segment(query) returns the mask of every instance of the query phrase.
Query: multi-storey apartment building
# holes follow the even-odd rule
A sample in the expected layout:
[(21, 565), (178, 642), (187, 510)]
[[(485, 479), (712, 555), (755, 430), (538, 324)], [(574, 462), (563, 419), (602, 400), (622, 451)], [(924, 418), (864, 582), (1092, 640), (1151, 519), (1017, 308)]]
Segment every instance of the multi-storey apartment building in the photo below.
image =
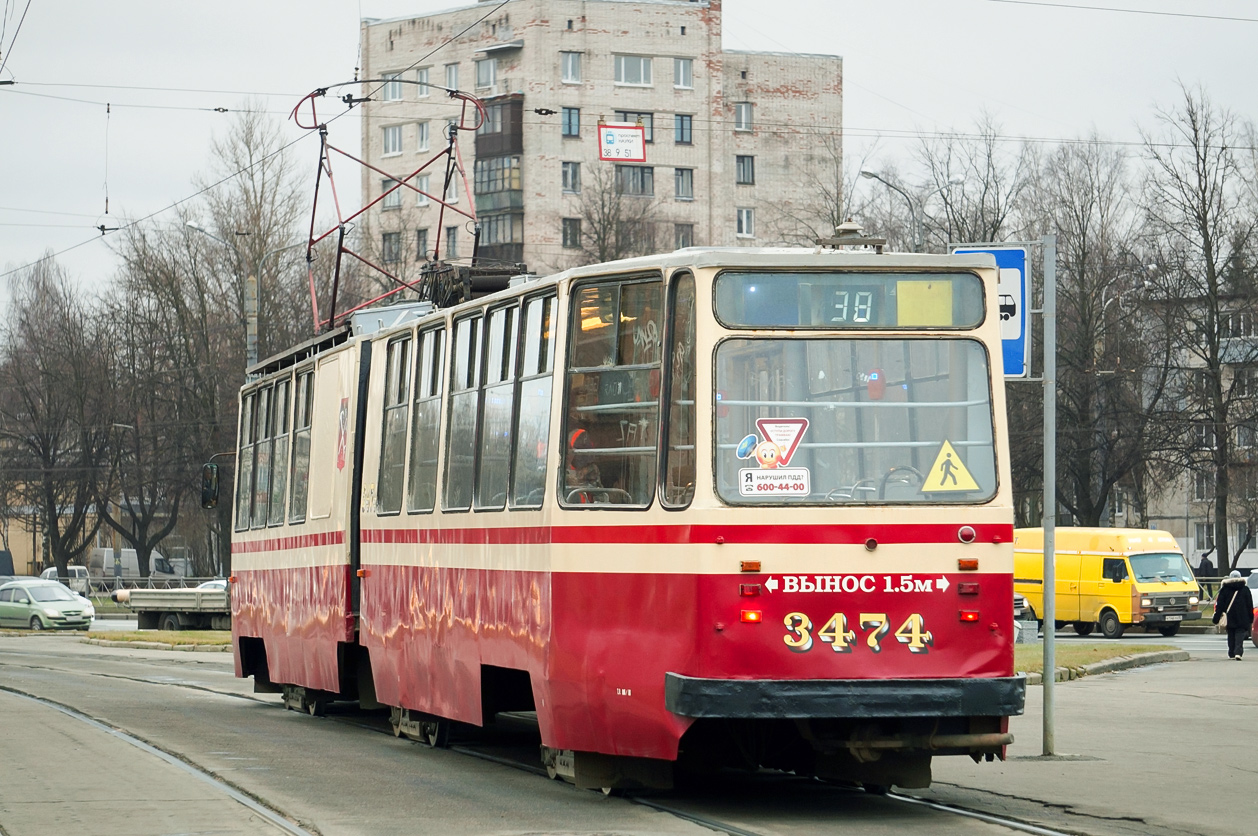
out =
[[(604, 219), (593, 207), (604, 190), (622, 199), (620, 218), (632, 218), (639, 249), (665, 250), (692, 245), (766, 245), (789, 241), (816, 198), (809, 190), (825, 180), (833, 191), (841, 162), (842, 63), (840, 57), (723, 50), (721, 40), (721, 0), (515, 0), (496, 10), (487, 2), (418, 17), (362, 22), (363, 78), (413, 82), (384, 85), (363, 108), (363, 159), (380, 169), (404, 177), (444, 142), (448, 122), (459, 111), (439, 85), (472, 93), (487, 102), (489, 119), (475, 136), (460, 136), (464, 162), (473, 181), (483, 258), (526, 263), (535, 273), (577, 264)], [(447, 213), (439, 231), (435, 201), (401, 188), (371, 210), (364, 232), (384, 260), (399, 269), (424, 261), (441, 233), (443, 258), (471, 256), (472, 229), (467, 220)], [(643, 124), (647, 141), (646, 163), (618, 164), (598, 160), (597, 126), (600, 121)], [(364, 168), (363, 196), (372, 200), (392, 185), (391, 179)], [(437, 170), (412, 182), (432, 195), (441, 194), (441, 174)], [(454, 187), (446, 199), (466, 201), (465, 193)]]

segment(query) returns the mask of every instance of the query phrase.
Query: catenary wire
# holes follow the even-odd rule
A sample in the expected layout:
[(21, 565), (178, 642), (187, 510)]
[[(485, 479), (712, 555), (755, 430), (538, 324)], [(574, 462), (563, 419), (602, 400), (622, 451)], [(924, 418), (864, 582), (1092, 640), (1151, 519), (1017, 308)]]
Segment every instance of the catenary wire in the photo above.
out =
[[(0, 60), (0, 74), (2, 74), (12, 53), (13, 48), (21, 29), (27, 13), (31, 4), (31, 0), (27, 0), (26, 5), (15, 29), (13, 37), (10, 42), (8, 50), (4, 53), (2, 62)], [(0, 49), (4, 46), (0, 41)]]

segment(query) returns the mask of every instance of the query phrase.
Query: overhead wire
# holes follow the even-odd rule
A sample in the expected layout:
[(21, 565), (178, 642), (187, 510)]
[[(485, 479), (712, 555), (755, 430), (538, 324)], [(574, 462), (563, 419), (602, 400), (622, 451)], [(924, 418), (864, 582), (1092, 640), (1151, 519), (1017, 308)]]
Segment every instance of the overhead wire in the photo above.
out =
[[(307, 131), (301, 136), (283, 145), (241, 169), (225, 176), (219, 180), (140, 218), (124, 223), (118, 230), (125, 230), (193, 200), (265, 162), (311, 136), (318, 136), (315, 132)], [(401, 72), (412, 70), (440, 50), (445, 48), (506, 5), (511, 0), (502, 1), (464, 28), (419, 58)], [(56, 258), (98, 240), (96, 236), (41, 257), (32, 262), (0, 272), (0, 279), (12, 275), (50, 258)], [(338, 120), (352, 111), (348, 109), (326, 120), (325, 124)], [(369, 97), (383, 88), (383, 83), (370, 92)]]
[(1028, 6), (1075, 10), (1095, 11), (1170, 17), (1235, 22), (1251, 22), (1258, 23), (1258, 18), (1254, 18), (1182, 12), (1176, 12), (1082, 4), (1049, 2), (1042, 0), (984, 0), (988, 2), (1021, 6)]
[[(19, 35), (27, 13), (31, 4), (31, 0), (27, 0), (27, 2), (9, 45), (8, 50), (4, 52), (0, 65), (0, 74), (2, 74), (12, 53), (14, 45)], [(0, 50), (4, 44), (0, 41)]]

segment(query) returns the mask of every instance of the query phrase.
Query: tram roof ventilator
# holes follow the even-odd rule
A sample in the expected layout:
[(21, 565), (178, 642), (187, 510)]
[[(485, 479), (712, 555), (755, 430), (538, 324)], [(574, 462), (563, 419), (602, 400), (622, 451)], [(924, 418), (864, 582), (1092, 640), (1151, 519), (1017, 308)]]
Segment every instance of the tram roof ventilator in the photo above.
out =
[(847, 221), (837, 226), (833, 237), (817, 239), (817, 252), (827, 249), (837, 250), (841, 248), (856, 247), (868, 247), (873, 249), (876, 255), (882, 255), (887, 242), (885, 238), (874, 237), (865, 235), (857, 222), (850, 218)]

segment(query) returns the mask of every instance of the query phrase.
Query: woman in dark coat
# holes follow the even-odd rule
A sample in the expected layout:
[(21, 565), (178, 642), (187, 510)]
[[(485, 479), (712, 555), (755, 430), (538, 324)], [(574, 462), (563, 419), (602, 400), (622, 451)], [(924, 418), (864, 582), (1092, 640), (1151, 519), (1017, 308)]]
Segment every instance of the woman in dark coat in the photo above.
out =
[(1238, 661), (1242, 658), (1244, 643), (1253, 625), (1253, 597), (1240, 572), (1235, 570), (1222, 582), (1215, 604), (1213, 623), (1218, 624), (1223, 613), (1227, 614), (1228, 656)]

